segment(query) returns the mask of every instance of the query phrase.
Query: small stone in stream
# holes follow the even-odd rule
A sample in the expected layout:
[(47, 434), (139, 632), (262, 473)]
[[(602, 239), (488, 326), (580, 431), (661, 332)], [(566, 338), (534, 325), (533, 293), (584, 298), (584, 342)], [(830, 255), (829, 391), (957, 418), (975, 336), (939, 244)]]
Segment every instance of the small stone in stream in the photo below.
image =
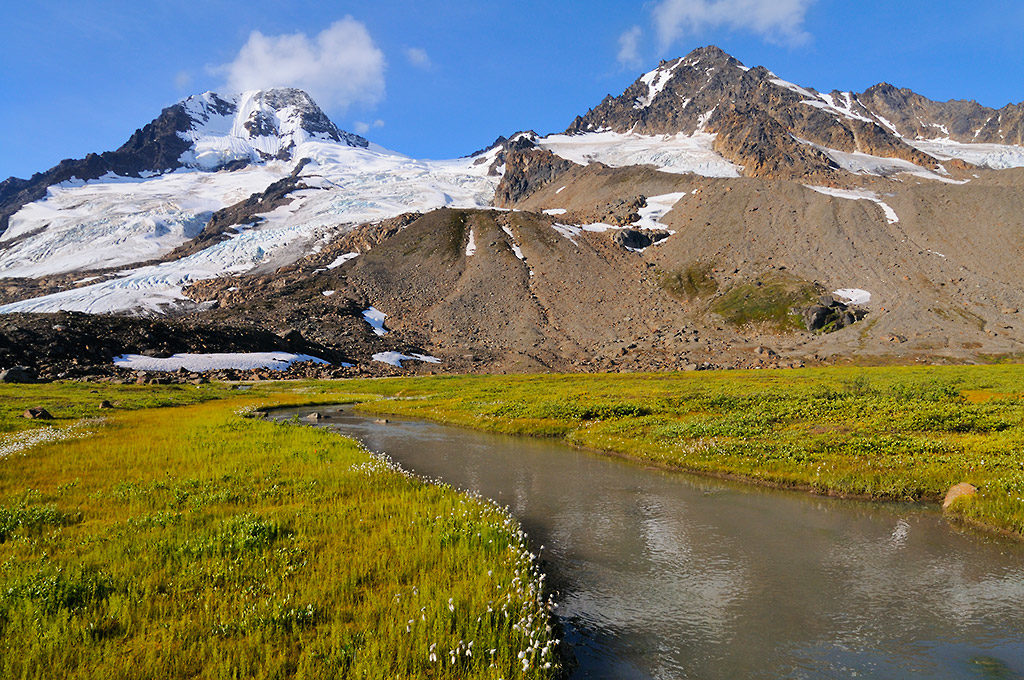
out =
[(31, 407), (23, 413), (23, 417), (30, 419), (52, 420), (53, 416), (43, 407)]
[(313, 412), (308, 415), (304, 418), (308, 421), (317, 422), (323, 418), (321, 414), (317, 412)]
[(374, 423), (379, 424), (386, 424), (390, 423), (388, 419), (384, 418), (385, 419), (376, 419), (375, 418)]

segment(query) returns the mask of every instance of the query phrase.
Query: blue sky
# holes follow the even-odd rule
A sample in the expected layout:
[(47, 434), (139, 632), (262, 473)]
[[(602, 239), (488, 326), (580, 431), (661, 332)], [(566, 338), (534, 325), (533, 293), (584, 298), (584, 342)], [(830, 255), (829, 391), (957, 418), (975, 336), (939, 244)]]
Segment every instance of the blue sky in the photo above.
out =
[(377, 143), (416, 157), (442, 158), (464, 155), (488, 144), (498, 135), (529, 128), (544, 133), (561, 130), (609, 93), (617, 94), (662, 58), (678, 57), (703, 44), (717, 44), (749, 66), (763, 64), (788, 80), (820, 89), (860, 90), (884, 80), (936, 99), (966, 98), (997, 107), (1024, 99), (1024, 1), (971, 2), (931, 0), (681, 0), (559, 2), (552, 0), (505, 2), (432, 1), (318, 2), (270, 0), (188, 2), (164, 0), (77, 0), (7, 4), (0, 27), (0, 177), (30, 175), (66, 158), (115, 148), (167, 106), (192, 93), (270, 78), (293, 78), (309, 84), (339, 127), (360, 131)]

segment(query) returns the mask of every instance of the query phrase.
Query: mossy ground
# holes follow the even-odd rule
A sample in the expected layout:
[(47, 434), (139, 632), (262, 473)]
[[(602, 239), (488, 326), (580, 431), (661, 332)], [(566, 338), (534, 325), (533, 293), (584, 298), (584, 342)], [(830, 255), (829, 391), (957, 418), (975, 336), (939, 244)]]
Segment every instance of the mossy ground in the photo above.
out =
[(811, 283), (782, 270), (766, 273), (753, 282), (734, 285), (713, 301), (711, 309), (728, 323), (739, 326), (751, 323), (765, 323), (783, 330), (804, 330), (798, 310), (814, 301), (820, 291)]

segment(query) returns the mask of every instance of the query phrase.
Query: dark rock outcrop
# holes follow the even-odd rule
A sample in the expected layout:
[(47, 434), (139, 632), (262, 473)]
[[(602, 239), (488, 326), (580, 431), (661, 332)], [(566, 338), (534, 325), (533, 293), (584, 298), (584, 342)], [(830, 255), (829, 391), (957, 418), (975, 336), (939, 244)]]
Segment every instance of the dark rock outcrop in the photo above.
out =
[(662, 230), (640, 230), (627, 228), (615, 231), (612, 238), (619, 245), (625, 248), (637, 250), (645, 248), (666, 238), (669, 236), (669, 232)]
[(34, 372), (29, 368), (22, 366), (14, 366), (14, 367), (0, 371), (0, 383), (30, 383), (34, 381)]
[(814, 332), (829, 332), (838, 330), (857, 322), (866, 316), (867, 311), (840, 301), (829, 295), (823, 295), (816, 303), (805, 308), (802, 312), (802, 319), (807, 330)]
[(494, 200), (496, 206), (507, 207), (524, 198), (541, 188), (563, 173), (577, 166), (573, 163), (558, 156), (549, 151), (532, 148), (532, 144), (523, 150), (518, 148), (508, 151), (505, 160), (505, 172), (497, 188)]

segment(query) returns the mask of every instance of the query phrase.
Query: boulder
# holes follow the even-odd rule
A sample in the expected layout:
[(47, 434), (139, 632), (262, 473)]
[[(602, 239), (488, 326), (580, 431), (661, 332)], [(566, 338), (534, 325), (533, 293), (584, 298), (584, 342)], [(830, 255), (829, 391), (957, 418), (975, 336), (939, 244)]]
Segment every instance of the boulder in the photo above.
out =
[(818, 304), (810, 306), (804, 309), (802, 315), (805, 327), (810, 331), (817, 331), (824, 327), (828, 322), (831, 313), (829, 307)]
[(306, 344), (305, 338), (302, 336), (301, 332), (295, 329), (291, 329), (278, 335), (291, 347), (300, 347)]
[(977, 491), (976, 487), (966, 482), (962, 482), (953, 486), (948, 490), (941, 507), (945, 510), (958, 499), (964, 497), (972, 497), (976, 495)]
[(112, 404), (107, 400), (103, 400), (99, 405), (99, 409), (110, 409), (114, 408)]
[(820, 297), (817, 303), (804, 308), (801, 313), (804, 324), (807, 330), (814, 332), (827, 328), (833, 331), (852, 325), (866, 316), (867, 310), (851, 306), (827, 294)]
[(52, 420), (53, 416), (43, 407), (31, 407), (23, 413), (23, 417), (29, 419)]
[(323, 417), (319, 412), (313, 412), (305, 416), (305, 420), (312, 422), (316, 422), (320, 421)]
[(35, 377), (31, 369), (21, 366), (14, 366), (14, 367), (0, 371), (0, 383), (29, 383), (33, 381)]

